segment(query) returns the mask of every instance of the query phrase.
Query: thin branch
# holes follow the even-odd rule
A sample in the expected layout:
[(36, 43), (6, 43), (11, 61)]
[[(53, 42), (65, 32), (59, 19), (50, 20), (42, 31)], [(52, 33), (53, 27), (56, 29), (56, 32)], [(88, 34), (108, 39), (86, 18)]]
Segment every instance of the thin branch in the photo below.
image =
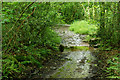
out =
[[(9, 40), (7, 47), (7, 49), (9, 45), (15, 36), (16, 34), (14, 32), (14, 36)], [(17, 29), (17, 33), (19, 29), (23, 24), (26, 20), (23, 20), (21, 24)], [(34, 12), (36, 8), (36, 6), (33, 11), (27, 18), (28, 19)]]
[(84, 6), (82, 5), (84, 4), (81, 4), (85, 12), (85, 16), (86, 14), (86, 10)]

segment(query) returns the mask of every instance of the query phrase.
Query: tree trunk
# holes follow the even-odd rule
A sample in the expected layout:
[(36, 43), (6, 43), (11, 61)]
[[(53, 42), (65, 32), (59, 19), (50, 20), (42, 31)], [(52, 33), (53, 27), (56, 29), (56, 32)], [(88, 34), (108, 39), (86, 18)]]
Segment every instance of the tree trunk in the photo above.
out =
[(105, 7), (105, 3), (103, 2), (101, 2), (100, 8), (101, 12), (100, 17), (100, 28), (103, 29), (105, 25), (105, 14), (104, 16), (105, 12), (105, 8), (103, 7)]
[(118, 43), (119, 41), (118, 45), (120, 45), (120, 0), (118, 3), (118, 13), (117, 11), (118, 15), (117, 13), (118, 19), (117, 18), (118, 29), (118, 36), (119, 40)]
[(88, 1), (88, 17), (90, 20), (90, 15), (89, 4), (89, 0)]
[(93, 3), (93, 20), (95, 20), (95, 13), (94, 2)]

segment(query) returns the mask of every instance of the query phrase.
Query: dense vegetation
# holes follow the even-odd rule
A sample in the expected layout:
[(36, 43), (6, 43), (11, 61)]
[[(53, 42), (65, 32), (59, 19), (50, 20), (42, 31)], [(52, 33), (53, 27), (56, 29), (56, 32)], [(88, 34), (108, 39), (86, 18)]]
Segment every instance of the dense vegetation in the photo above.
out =
[[(21, 74), (22, 71), (23, 73), (23, 70), (29, 69), (28, 67), (32, 66), (33, 69), (33, 66), (40, 68), (42, 67), (42, 60), (44, 60), (46, 59), (48, 55), (52, 54), (58, 51), (57, 44), (61, 43), (60, 42), (60, 38), (52, 29), (53, 25), (58, 21), (56, 16), (57, 16), (56, 10), (52, 8), (52, 4), (48, 3), (39, 3), (41, 4), (35, 3), (3, 3), (3, 19), (4, 17), (3, 24), (3, 64), (3, 77), (8, 77), (13, 76), (11, 77), (16, 77)], [(22, 9), (25, 8), (24, 10)], [(15, 74), (16, 73), (18, 74)]]
[(95, 25), (91, 24), (90, 25), (87, 21), (81, 20), (83, 21), (76, 21), (70, 26), (70, 30), (75, 31), (73, 32), (77, 33), (85, 35), (83, 34), (90, 34), (88, 35), (92, 34), (91, 35), (95, 33), (96, 33), (97, 29), (97, 27)]
[[(120, 59), (119, 60), (120, 54), (120, 6), (120, 2), (111, 2), (107, 3), (103, 2), (81, 3), (74, 3), (76, 2), (68, 3), (63, 2), (55, 3), (43, 2), (39, 3), (31, 2), (23, 2), (19, 3), (17, 2), (9, 3), (11, 2), (5, 3), (5, 1), (2, 5), (2, 19), (3, 17), (2, 24), (2, 44), (3, 52), (2, 50), (3, 57), (2, 55), (3, 60), (2, 69), (3, 78), (21, 78), (26, 76), (26, 71), (31, 70), (35, 68), (43, 68), (42, 63), (50, 56), (59, 52), (59, 48), (58, 47), (60, 43), (61, 39), (58, 35), (53, 29), (56, 25), (57, 24), (63, 24), (63, 23), (67, 24), (71, 24), (70, 30), (72, 30), (80, 34), (87, 34), (89, 39), (85, 39), (92, 44), (99, 44), (98, 48), (99, 52), (98, 57), (100, 60), (98, 61), (101, 66), (100, 66), (102, 71), (107, 71), (101, 76), (99, 77), (116, 78), (120, 78), (120, 69), (119, 71), (120, 63), (119, 65)], [(105, 73), (107, 75), (103, 76)]]

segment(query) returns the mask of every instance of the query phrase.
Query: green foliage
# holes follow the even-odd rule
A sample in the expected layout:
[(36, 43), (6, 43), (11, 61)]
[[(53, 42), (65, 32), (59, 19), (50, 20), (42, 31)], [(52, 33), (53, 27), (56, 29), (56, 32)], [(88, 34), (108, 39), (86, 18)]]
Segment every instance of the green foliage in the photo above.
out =
[[(37, 68), (41, 68), (43, 60), (44, 60), (50, 55), (58, 51), (57, 43), (58, 45), (60, 42), (60, 38), (57, 33), (52, 30), (53, 26), (60, 21), (57, 13), (56, 9), (54, 9), (52, 4), (46, 2), (38, 4), (39, 3), (35, 3), (28, 8), (26, 10), (25, 7), (32, 3), (22, 3), (14, 2), (12, 3), (3, 3), (3, 22), (2, 20), (3, 26), (3, 48), (3, 54), (4, 52), (3, 61), (3, 78), (17, 78), (17, 76), (22, 75), (21, 73), (26, 70), (28, 66), (36, 66)], [(24, 12), (20, 19), (18, 20), (19, 17), (23, 11), (25, 11)], [(25, 21), (22, 25), (22, 21), (25, 20)], [(31, 18), (27, 18), (29, 15), (31, 16), (29, 17)], [(34, 14), (30, 15), (32, 12)], [(34, 8), (35, 10), (34, 12), (33, 12)], [(12, 75), (15, 74), (16, 72), (16, 75)], [(17, 24), (16, 22), (17, 20)], [(35, 8), (36, 6), (36, 9)]]
[[(120, 37), (119, 29), (120, 31), (119, 25), (120, 27), (118, 19), (119, 18), (119, 14), (118, 13), (120, 10), (118, 10), (119, 8), (119, 3), (108, 3), (104, 4), (104, 3), (100, 5), (101, 7), (101, 12), (100, 10), (101, 14), (101, 20), (99, 21), (100, 25), (100, 27), (98, 31), (97, 36), (101, 37), (101, 43), (104, 44), (105, 48), (104, 49), (110, 46), (113, 48), (119, 48), (120, 42), (119, 44), (120, 40), (120, 39), (119, 35)], [(103, 9), (103, 7), (104, 5), (105, 9)], [(113, 11), (114, 10), (116, 11)]]
[(107, 78), (116, 78), (120, 79), (119, 73), (120, 75), (120, 68), (119, 70), (120, 66), (119, 61), (120, 63), (119, 56), (118, 58), (119, 54), (118, 55), (118, 57), (117, 55), (113, 56), (112, 57), (112, 58), (107, 60), (107, 65), (108, 63), (109, 67), (107, 67), (105, 71), (108, 73)]
[(68, 24), (69, 24), (75, 20), (82, 20), (84, 16), (82, 15), (84, 14), (82, 6), (81, 7), (80, 3), (74, 2), (70, 3), (72, 2), (66, 2), (68, 3), (64, 2), (59, 2), (61, 3), (56, 3), (57, 7), (58, 7), (58, 11), (61, 17), (62, 21)]
[(83, 21), (76, 21), (70, 26), (70, 30), (74, 31), (75, 33), (84, 34), (92, 34), (96, 33), (97, 27), (95, 25), (91, 24), (90, 25), (87, 21), (81, 20)]
[(18, 75), (13, 73), (19, 73), (20, 72), (18, 64), (20, 63), (18, 61), (14, 56), (10, 55), (5, 55), (4, 53), (2, 63), (3, 63), (2, 66), (2, 75), (3, 73), (2, 77), (5, 78), (9, 78), (7, 77), (11, 78), (13, 78), (9, 75), (16, 76)]
[(87, 35), (85, 39), (82, 41), (86, 42), (89, 42), (93, 37), (89, 35)]
[[(3, 2), (2, 7), (3, 5), (2, 12), (2, 35), (3, 61), (3, 68), (2, 75), (3, 73), (3, 78), (15, 78), (19, 76), (23, 71), (27, 69), (28, 66), (36, 66), (37, 68), (41, 68), (43, 60), (46, 60), (47, 57), (58, 51), (58, 47), (57, 46), (60, 42), (60, 38), (57, 33), (52, 30), (54, 25), (58, 24), (59, 23), (66, 23), (71, 24), (73, 21), (73, 23), (70, 28), (70, 30), (74, 31), (75, 33), (84, 34), (88, 34), (87, 38), (84, 40), (89, 41), (94, 38), (100, 38), (100, 44), (103, 46), (99, 47), (103, 50), (108, 50), (117, 49), (117, 51), (120, 47), (120, 17), (120, 3), (88, 3), (67, 3), (63, 2), (57, 3), (52, 2), (54, 3), (43, 2), (39, 4), (35, 3), (31, 5), (27, 8), (27, 6), (32, 3), (30, 2), (20, 2), (22, 3), (14, 2), (6, 2), (8, 3)], [(109, 75), (108, 74), (108, 78), (120, 78), (118, 74), (120, 74), (120, 72), (118, 68), (120, 65), (117, 65), (119, 60), (117, 56), (115, 54), (115, 56), (108, 60), (107, 64), (111, 65), (107, 67), (106, 71)], [(28, 18), (26, 17), (31, 16)], [(75, 21), (78, 20), (80, 21)]]

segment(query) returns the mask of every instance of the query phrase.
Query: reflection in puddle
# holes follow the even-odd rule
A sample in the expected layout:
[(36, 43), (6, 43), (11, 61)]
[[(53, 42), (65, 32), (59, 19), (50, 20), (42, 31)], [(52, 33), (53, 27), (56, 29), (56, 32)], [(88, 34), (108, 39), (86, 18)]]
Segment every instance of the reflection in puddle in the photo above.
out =
[(91, 51), (74, 51), (70, 53), (71, 54), (66, 57), (67, 58), (72, 60), (67, 61), (63, 66), (58, 69), (51, 75), (49, 75), (53, 78), (84, 78), (93, 76), (93, 75), (90, 71), (90, 67), (91, 69), (90, 65), (92, 65), (92, 63), (95, 59), (90, 52)]

